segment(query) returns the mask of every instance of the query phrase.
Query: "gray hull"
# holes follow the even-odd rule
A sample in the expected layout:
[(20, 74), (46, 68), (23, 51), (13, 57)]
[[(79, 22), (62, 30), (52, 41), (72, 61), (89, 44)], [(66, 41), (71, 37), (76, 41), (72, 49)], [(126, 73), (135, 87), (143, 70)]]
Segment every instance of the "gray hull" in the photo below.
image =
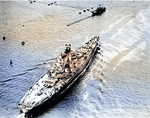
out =
[(56, 63), (53, 63), (53, 65), (50, 70), (35, 83), (27, 92), (21, 100), (18, 106), (24, 113), (26, 113), (37, 107), (41, 105), (45, 102), (49, 100), (53, 100), (54, 99), (66, 91), (81, 75), (85, 73), (91, 62), (93, 58), (96, 51), (98, 45), (99, 37), (94, 37), (88, 42), (79, 48), (77, 50), (68, 52), (63, 54), (58, 58)]

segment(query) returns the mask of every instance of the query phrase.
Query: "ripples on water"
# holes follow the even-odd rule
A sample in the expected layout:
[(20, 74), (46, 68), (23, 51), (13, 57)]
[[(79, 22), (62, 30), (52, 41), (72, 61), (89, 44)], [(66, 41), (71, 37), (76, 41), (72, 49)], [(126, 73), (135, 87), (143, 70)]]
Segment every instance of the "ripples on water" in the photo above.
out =
[[(150, 43), (149, 39), (150, 35), (150, 23), (149, 2), (101, 2), (107, 9), (103, 15), (89, 18), (71, 26), (67, 27), (67, 24), (88, 16), (92, 14), (88, 12), (84, 13), (81, 15), (77, 14), (84, 9), (92, 7), (96, 8), (100, 2), (93, 2), (87, 1), (83, 2), (77, 1), (79, 2), (57, 2), (58, 6), (48, 6), (44, 4), (35, 3), (31, 4), (28, 2), (1, 2), (0, 13), (1, 18), (0, 37), (6, 36), (6, 41), (0, 40), (0, 118), (13, 118), (20, 114), (20, 111), (17, 104), (29, 88), (51, 67), (52, 59), (59, 55), (62, 51), (66, 42), (71, 42), (74, 49), (82, 45), (92, 37), (99, 34), (101, 38), (100, 42), (103, 50), (102, 55), (98, 54), (87, 72), (76, 84), (65, 96), (63, 100), (61, 100), (55, 105), (51, 107), (45, 112), (36, 117), (47, 118), (51, 117), (55, 118), (62, 117), (73, 118), (113, 118), (126, 117), (139, 118), (148, 117), (150, 113), (149, 86), (150, 82), (149, 77), (150, 68), (148, 66), (150, 58)], [(9, 60), (13, 60), (13, 66), (9, 65)], [(24, 46), (20, 45), (23, 40), (26, 42)]]

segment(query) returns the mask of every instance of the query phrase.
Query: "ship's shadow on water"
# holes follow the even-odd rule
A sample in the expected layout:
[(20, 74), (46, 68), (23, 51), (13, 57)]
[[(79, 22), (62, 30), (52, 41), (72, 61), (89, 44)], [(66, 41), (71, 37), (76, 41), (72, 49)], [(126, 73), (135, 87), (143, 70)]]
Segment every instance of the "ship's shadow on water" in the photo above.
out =
[[(66, 97), (69, 96), (75, 91), (76, 91), (77, 87), (81, 81), (83, 81), (84, 76), (91, 70), (88, 69), (90, 69), (96, 59), (96, 56), (95, 56), (87, 69), (85, 73), (78, 78), (72, 85), (73, 86), (70, 86), (69, 90), (66, 90), (65, 92), (53, 99), (50, 99), (41, 105), (33, 109), (29, 112), (25, 114), (25, 118), (32, 118), (39, 117), (51, 110), (57, 105), (64, 100), (66, 100), (66, 98), (72, 99), (71, 98), (73, 97)], [(19, 112), (22, 113), (22, 111)]]

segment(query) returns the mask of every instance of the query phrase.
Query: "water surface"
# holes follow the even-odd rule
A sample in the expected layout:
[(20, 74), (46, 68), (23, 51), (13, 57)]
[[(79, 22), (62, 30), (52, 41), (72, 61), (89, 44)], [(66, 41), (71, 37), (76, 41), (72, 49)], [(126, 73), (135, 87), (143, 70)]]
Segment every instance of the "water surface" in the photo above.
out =
[[(49, 106), (48, 110), (35, 117), (42, 118), (51, 118), (49, 117), (58, 118), (88, 118), (86, 117), (95, 118), (124, 118), (128, 117), (137, 118), (147, 118), (150, 114), (150, 102), (149, 98), (150, 94), (150, 79), (149, 81), (150, 73), (150, 69), (148, 65), (150, 64), (150, 39), (149, 41), (150, 33), (150, 11), (149, 2), (135, 2), (101, 1), (94, 2), (86, 1), (82, 2), (78, 1), (72, 2), (57, 2), (57, 5), (49, 6), (47, 5), (48, 1), (40, 3), (30, 3), (26, 1), (22, 2), (16, 1), (12, 2), (8, 1), (0, 1), (0, 50), (0, 118), (12, 118), (16, 117), (20, 114), (20, 110), (17, 106), (18, 103), (29, 88), (50, 68), (54, 58), (61, 54), (63, 52), (65, 44), (69, 42), (72, 44), (72, 48), (75, 49), (83, 44), (96, 35), (101, 37), (100, 43), (103, 50), (102, 55), (97, 54), (92, 64), (84, 76), (81, 77), (74, 87), (72, 87), (65, 97), (53, 106)], [(91, 17), (68, 27), (67, 24), (87, 17), (92, 14), (89, 12), (83, 12), (83, 9), (91, 8), (91, 7), (95, 8), (100, 4), (104, 5), (107, 9), (105, 13), (100, 16)], [(25, 44), (23, 47), (20, 43), (25, 40)], [(11, 59), (13, 63), (12, 66), (9, 64)], [(6, 40), (1, 39), (6, 35)], [(82, 12), (80, 16), (79, 12)]]

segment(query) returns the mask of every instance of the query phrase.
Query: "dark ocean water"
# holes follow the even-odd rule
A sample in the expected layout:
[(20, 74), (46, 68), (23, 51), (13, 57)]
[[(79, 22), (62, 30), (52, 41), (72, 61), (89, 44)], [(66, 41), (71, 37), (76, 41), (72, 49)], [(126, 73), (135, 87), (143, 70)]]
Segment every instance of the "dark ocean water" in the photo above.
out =
[[(75, 49), (83, 44), (96, 35), (100, 35), (101, 39), (100, 43), (103, 50), (102, 55), (96, 55), (90, 67), (84, 76), (80, 77), (73, 87), (55, 104), (47, 108), (46, 111), (30, 115), (30, 117), (45, 118), (128, 118), (148, 118), (150, 115), (150, 98), (149, 100), (150, 92), (150, 67), (148, 66), (150, 63), (150, 20), (150, 2), (123, 2), (99, 1), (95, 2), (87, 1), (64, 2), (60, 1), (56, 5), (50, 6), (47, 5), (48, 1), (40, 3), (18, 2), (0, 1), (0, 38), (1, 36), (0, 45), (0, 118), (15, 118), (21, 113), (17, 105), (28, 89), (43, 75), (44, 75), (51, 66), (51, 64), (57, 56), (62, 53), (66, 42), (70, 42), (73, 48)], [(88, 17), (92, 13), (88, 12), (84, 13), (83, 10), (91, 7), (95, 8), (100, 4), (106, 6), (107, 10), (103, 15), (89, 18), (73, 25), (68, 27), (66, 25), (72, 22)], [(21, 43), (24, 39), (26, 45), (22, 46)], [(6, 40), (1, 39), (5, 34)], [(10, 60), (14, 63), (10, 66)], [(82, 11), (81, 15), (77, 14)]]

